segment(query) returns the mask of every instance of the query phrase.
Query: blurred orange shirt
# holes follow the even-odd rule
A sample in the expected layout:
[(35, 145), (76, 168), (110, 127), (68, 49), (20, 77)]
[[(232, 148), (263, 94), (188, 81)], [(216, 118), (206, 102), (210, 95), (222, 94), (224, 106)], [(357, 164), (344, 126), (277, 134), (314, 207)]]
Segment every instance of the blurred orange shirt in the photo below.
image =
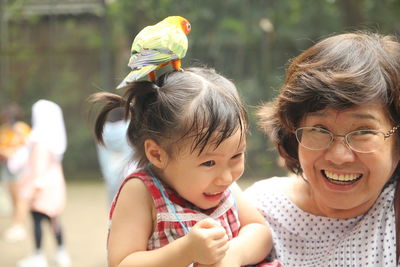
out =
[(24, 122), (18, 121), (12, 125), (8, 125), (10, 124), (0, 126), (0, 156), (7, 158), (13, 154), (18, 148), (26, 144), (31, 130), (30, 126)]

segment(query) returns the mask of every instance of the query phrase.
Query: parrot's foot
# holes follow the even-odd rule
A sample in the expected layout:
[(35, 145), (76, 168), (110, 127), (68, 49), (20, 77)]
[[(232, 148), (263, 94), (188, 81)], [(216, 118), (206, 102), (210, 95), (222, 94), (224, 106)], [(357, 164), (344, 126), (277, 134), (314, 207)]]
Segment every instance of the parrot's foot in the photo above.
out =
[(149, 79), (151, 82), (155, 82), (156, 80), (156, 75), (154, 71), (150, 72), (148, 75)]

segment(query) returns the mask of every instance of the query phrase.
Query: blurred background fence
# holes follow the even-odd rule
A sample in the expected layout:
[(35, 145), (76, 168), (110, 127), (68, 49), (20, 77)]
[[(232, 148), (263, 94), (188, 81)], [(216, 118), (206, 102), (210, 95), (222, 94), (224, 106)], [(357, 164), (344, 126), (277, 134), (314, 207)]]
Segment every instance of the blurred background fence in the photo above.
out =
[(26, 121), (30, 123), (30, 107), (37, 99), (44, 98), (57, 102), (64, 110), (69, 143), (64, 162), (67, 179), (88, 179), (100, 176), (92, 130), (93, 123), (86, 100), (90, 94), (100, 91), (116, 92), (114, 88), (128, 72), (127, 62), (130, 54), (130, 45), (135, 35), (145, 26), (156, 23), (168, 15), (182, 15), (192, 23), (192, 31), (189, 36), (189, 49), (182, 66), (205, 65), (214, 68), (234, 81), (248, 106), (252, 121), (245, 177), (267, 177), (281, 172), (276, 166), (276, 153), (257, 129), (253, 115), (255, 107), (275, 95), (282, 81), (287, 61), (318, 40), (334, 33), (365, 29), (395, 35), (400, 33), (400, 0), (227, 0), (223, 1), (207, 0), (114, 0), (0, 0), (0, 105), (15, 101), (25, 109)]

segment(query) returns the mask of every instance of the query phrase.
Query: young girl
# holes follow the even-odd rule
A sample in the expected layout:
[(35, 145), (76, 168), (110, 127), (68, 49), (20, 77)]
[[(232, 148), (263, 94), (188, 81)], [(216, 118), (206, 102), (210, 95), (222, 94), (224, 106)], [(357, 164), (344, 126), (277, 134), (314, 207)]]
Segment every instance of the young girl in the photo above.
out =
[(32, 130), (27, 143), (29, 152), (27, 165), (22, 172), (20, 184), (20, 195), (29, 206), (33, 221), (33, 227), (35, 247), (35, 253), (32, 255), (17, 262), (17, 267), (27, 267), (34, 266), (47, 267), (48, 263), (45, 255), (42, 250), (42, 222), (46, 220), (50, 224), (57, 246), (56, 252), (53, 259), (57, 266), (67, 267), (70, 266), (70, 259), (64, 245), (63, 233), (59, 216), (60, 216), (64, 208), (66, 199), (66, 188), (62, 164), (62, 159), (67, 146), (67, 142), (63, 116), (60, 106), (53, 102), (43, 99), (36, 102), (32, 107)]
[(243, 173), (248, 124), (246, 112), (232, 83), (212, 70), (200, 68), (192, 68), (164, 74), (154, 83), (144, 81), (132, 83), (125, 94), (125, 98), (107, 93), (99, 93), (92, 96), (92, 102), (107, 101), (96, 121), (96, 138), (102, 143), (102, 129), (109, 111), (124, 104), (130, 122), (127, 134), (130, 142), (136, 150), (135, 156), (141, 169), (127, 177), (122, 184), (111, 208), (110, 217), (111, 223), (108, 241), (108, 256), (109, 266), (141, 266), (175, 266), (222, 266), (231, 267), (258, 263), (266, 257), (272, 246), (271, 235), (260, 214), (242, 198), (242, 194), (235, 182)]

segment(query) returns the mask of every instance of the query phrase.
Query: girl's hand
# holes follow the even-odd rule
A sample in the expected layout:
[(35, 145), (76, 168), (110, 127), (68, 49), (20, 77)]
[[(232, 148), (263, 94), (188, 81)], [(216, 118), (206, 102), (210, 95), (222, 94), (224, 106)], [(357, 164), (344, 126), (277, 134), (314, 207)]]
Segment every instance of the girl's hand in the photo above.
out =
[(225, 229), (216, 221), (210, 218), (198, 222), (191, 229), (186, 237), (187, 237), (189, 244), (188, 250), (193, 256), (193, 261), (202, 264), (207, 265), (214, 264), (220, 261), (224, 256), (229, 247), (228, 242), (228, 238), (226, 234)]
[(228, 250), (226, 252), (224, 257), (219, 261), (213, 264), (206, 265), (200, 264), (195, 265), (195, 267), (238, 267), (242, 266), (240, 259), (240, 252), (234, 250), (235, 246), (232, 246), (230, 245)]

